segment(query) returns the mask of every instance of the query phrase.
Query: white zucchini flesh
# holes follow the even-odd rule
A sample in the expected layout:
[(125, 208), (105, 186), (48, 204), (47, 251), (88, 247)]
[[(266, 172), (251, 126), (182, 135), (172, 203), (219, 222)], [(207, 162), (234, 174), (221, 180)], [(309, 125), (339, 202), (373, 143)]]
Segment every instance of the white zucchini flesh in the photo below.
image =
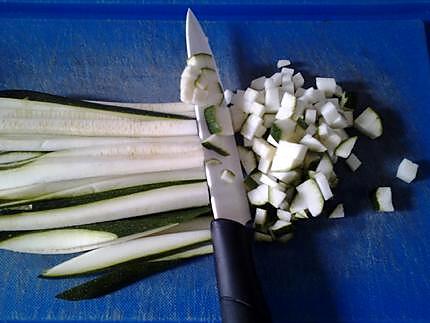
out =
[(340, 114), (337, 110), (336, 106), (332, 103), (330, 102), (326, 102), (320, 109), (320, 111), (326, 122), (329, 126), (333, 126), (342, 116)]
[(377, 211), (382, 212), (392, 212), (394, 211), (394, 207), (392, 201), (392, 195), (391, 188), (389, 187), (378, 187), (375, 193), (375, 204)]
[(280, 59), (282, 60), (278, 60), (277, 64), (277, 68), (281, 68), (287, 66), (289, 66), (291, 64), (290, 60), (286, 59)]
[(141, 110), (152, 111), (164, 113), (173, 114), (191, 117), (195, 117), (195, 110), (193, 105), (180, 102), (158, 103), (135, 103), (123, 102), (101, 101), (96, 101), (88, 100), (88, 102), (96, 103), (106, 105), (110, 105), (114, 106), (131, 108)]
[(67, 254), (81, 252), (95, 249), (151, 235), (167, 230), (179, 224), (173, 223), (167, 225), (142, 232), (126, 236), (119, 238), (114, 234), (110, 232), (81, 229), (61, 229), (25, 234), (6, 240), (0, 242), (0, 249), (8, 250), (17, 252), (37, 254)]
[(252, 150), (259, 156), (264, 159), (271, 160), (272, 160), (275, 154), (275, 147), (274, 147), (268, 143), (267, 142), (266, 140), (259, 138), (254, 138), (253, 143)]
[(13, 169), (0, 171), (0, 190), (35, 184), (54, 182), (83, 178), (103, 176), (111, 176), (126, 175), (150, 172), (167, 171), (200, 167), (203, 165), (203, 153), (200, 151), (193, 151), (185, 154), (162, 154), (151, 157), (145, 157), (138, 158), (131, 156), (121, 158), (109, 157), (91, 157), (53, 158), (37, 160), (32, 163), (22, 166), (17, 169)]
[(243, 136), (245, 138), (249, 140), (252, 140), (259, 127), (263, 124), (263, 120), (262, 118), (252, 114), (250, 114), (243, 125), (240, 132)]
[(319, 152), (325, 152), (327, 149), (320, 141), (308, 134), (307, 134), (298, 142), (301, 144), (307, 146), (310, 151)]
[(266, 112), (269, 113), (277, 113), (280, 107), (280, 102), (279, 87), (267, 87), (265, 93), (265, 104)]
[(114, 120), (118, 121), (131, 120), (152, 120), (165, 119), (160, 116), (155, 116), (143, 115), (113, 111), (104, 111), (100, 109), (93, 109), (86, 107), (71, 106), (57, 103), (37, 101), (21, 99), (7, 98), (0, 98), (0, 119), (45, 119), (54, 120), (58, 119), (71, 120), (87, 119), (98, 120)]
[(317, 77), (316, 80), (316, 85), (318, 89), (323, 91), (327, 97), (331, 97), (336, 91), (336, 82), (334, 78), (327, 78)]
[(291, 222), (292, 216), (290, 212), (286, 211), (287, 210), (278, 209), (277, 211), (277, 215), (278, 219), (288, 222)]
[(33, 160), (36, 158), (41, 157), (44, 153), (40, 152), (16, 151), (15, 149), (15, 151), (0, 153), (0, 167), (5, 166), (12, 163), (23, 162)]
[(416, 177), (419, 165), (407, 159), (405, 157), (399, 165), (397, 170), (396, 177), (407, 183), (411, 183)]
[(235, 133), (240, 132), (241, 129), (244, 123), (247, 118), (247, 114), (243, 111), (239, 105), (233, 105), (229, 108), (230, 112), (233, 126), (233, 129)]
[(210, 230), (201, 230), (195, 231), (162, 235), (156, 236), (146, 237), (107, 247), (94, 250), (66, 261), (45, 271), (41, 276), (48, 277), (54, 277), (76, 275), (90, 272), (109, 267), (135, 259), (154, 255), (208, 240), (210, 239)]
[(354, 127), (361, 132), (372, 139), (375, 139), (383, 134), (383, 130), (382, 122), (380, 117), (372, 108), (368, 107), (354, 120)]
[(290, 118), (295, 112), (297, 102), (296, 97), (288, 92), (285, 92), (282, 98), (281, 102), (281, 106), (278, 111), (276, 115), (276, 119), (282, 120)]
[(177, 233), (190, 231), (205, 230), (209, 230), (210, 228), (211, 223), (214, 219), (212, 215), (207, 215), (209, 216), (198, 216), (198, 217), (188, 221), (182, 222), (169, 228), (165, 230), (163, 230), (163, 234)]
[(302, 195), (305, 202), (307, 208), (313, 217), (320, 215), (323, 209), (324, 203), (324, 199), (318, 185), (316, 181), (312, 179), (310, 179), (295, 187), (299, 195)]
[(96, 136), (109, 136), (140, 137), (150, 136), (154, 137), (173, 136), (182, 136), (197, 135), (197, 129), (195, 120), (169, 119), (150, 120), (146, 121), (131, 119), (116, 120), (84, 119), (0, 119), (0, 134), (7, 134), (52, 135)]
[(132, 142), (149, 143), (200, 143), (198, 136), (186, 136), (164, 137), (93, 137), (71, 136), (59, 136), (41, 135), (37, 136), (31, 135), (5, 135), (0, 142), (0, 150), (7, 151), (33, 151), (37, 152), (46, 151), (50, 152), (60, 150), (81, 148), (86, 147), (103, 145), (120, 144)]
[(301, 212), (307, 209), (307, 204), (303, 194), (302, 194), (298, 192), (294, 197), (290, 205), (290, 209), (289, 211), (294, 214)]
[(47, 254), (54, 253), (62, 253), (61, 251), (73, 248), (77, 246), (83, 246), (101, 243), (114, 240), (118, 238), (117, 235), (109, 232), (81, 229), (64, 229), (60, 230), (54, 230), (43, 232), (29, 233), (6, 240), (0, 242), (0, 249), (9, 250), (19, 252)]
[(317, 172), (319, 172), (323, 173), (326, 177), (326, 178), (330, 178), (333, 173), (333, 164), (330, 158), (327, 154), (324, 154), (319, 163), (316, 169)]
[(349, 157), (345, 160), (346, 163), (353, 172), (354, 172), (360, 167), (362, 163), (354, 153), (351, 153)]
[(255, 211), (254, 224), (258, 226), (263, 226), (267, 223), (268, 217), (268, 211), (265, 209), (260, 208), (256, 208)]
[(86, 147), (58, 151), (46, 154), (44, 156), (45, 161), (51, 158), (80, 157), (114, 157), (119, 158), (122, 156), (129, 158), (149, 157), (164, 154), (180, 154), (198, 151), (202, 150), (200, 142), (172, 143), (133, 142), (129, 143), (126, 142), (117, 144)]
[(13, 205), (15, 199), (19, 203), (50, 199), (70, 197), (98, 193), (106, 191), (134, 186), (158, 183), (167, 182), (171, 182), (187, 180), (205, 180), (205, 174), (203, 168), (188, 169), (162, 172), (156, 172), (140, 174), (136, 174), (125, 176), (88, 178), (84, 179), (32, 185), (14, 189), (0, 191), (0, 199), (11, 200), (10, 202), (6, 202), (0, 203), (1, 206)]
[(262, 157), (259, 161), (257, 169), (261, 172), (266, 173), (268, 173), (270, 169), (272, 162), (272, 161), (268, 159), (264, 159)]
[(329, 216), (329, 218), (343, 218), (345, 216), (344, 213), (344, 207), (342, 203), (339, 203), (331, 213)]
[(261, 184), (256, 188), (252, 190), (247, 193), (248, 195), (249, 202), (253, 205), (263, 205), (269, 202), (269, 189), (268, 185), (264, 184)]
[(206, 182), (204, 182), (190, 184), (176, 185), (132, 194), (105, 200), (69, 207), (7, 215), (0, 216), (0, 231), (8, 231), (35, 230), (57, 228), (108, 221), (180, 209), (208, 205), (209, 199)]
[(205, 246), (197, 247), (197, 248), (181, 252), (168, 256), (155, 259), (149, 261), (152, 262), (166, 261), (184, 259), (200, 256), (207, 255), (213, 253), (213, 246), (210, 244)]
[(295, 89), (301, 88), (304, 84), (304, 79), (301, 73), (299, 72), (300, 73), (296, 73), (292, 78), (292, 80), (294, 84)]
[(336, 149), (335, 152), (336, 156), (338, 156), (342, 158), (348, 158), (352, 151), (354, 147), (357, 140), (357, 139), (356, 135), (355, 137), (351, 137), (342, 142)]
[(269, 187), (269, 203), (276, 208), (279, 208), (281, 204), (284, 200), (286, 197), (286, 193), (278, 189), (273, 187)]
[(271, 172), (268, 174), (276, 178), (282, 182), (288, 184), (290, 184), (300, 179), (301, 173), (300, 171), (296, 170), (290, 170), (292, 171), (284, 172)]
[(326, 177), (323, 173), (316, 173), (314, 176), (314, 180), (316, 181), (321, 192), (324, 198), (324, 200), (328, 200), (333, 197), (333, 194), (328, 181)]
[(243, 168), (246, 174), (249, 175), (257, 166), (257, 165), (254, 153), (250, 150), (240, 146), (238, 146), (238, 151), (240, 160)]
[(271, 171), (288, 171), (293, 169), (301, 165), (305, 157), (307, 151), (307, 147), (303, 145), (299, 144), (291, 143), (287, 141), (280, 140), (274, 156), (271, 168)]

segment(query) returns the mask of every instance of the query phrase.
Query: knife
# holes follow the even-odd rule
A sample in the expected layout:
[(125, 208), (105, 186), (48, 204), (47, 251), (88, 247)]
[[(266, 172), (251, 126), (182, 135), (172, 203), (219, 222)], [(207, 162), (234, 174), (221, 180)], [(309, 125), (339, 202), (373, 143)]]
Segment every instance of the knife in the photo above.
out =
[[(271, 322), (270, 315), (260, 287), (254, 264), (252, 252), (253, 232), (249, 206), (243, 183), (243, 177), (235, 139), (233, 135), (219, 137), (222, 146), (229, 152), (229, 156), (222, 156), (211, 150), (204, 148), (205, 161), (216, 158), (222, 163), (206, 163), (205, 168), (214, 219), (211, 225), (211, 231), (215, 256), (217, 283), (223, 323), (260, 323)], [(196, 54), (204, 53), (211, 56), (218, 76), (218, 82), (222, 85), (209, 43), (197, 19), (189, 8), (186, 19), (186, 37), (187, 53), (189, 58)], [(204, 117), (204, 107), (196, 105), (195, 109), (199, 136), (202, 141), (210, 136)], [(220, 175), (223, 170), (229, 170), (235, 175), (232, 181), (227, 183), (222, 180)]]

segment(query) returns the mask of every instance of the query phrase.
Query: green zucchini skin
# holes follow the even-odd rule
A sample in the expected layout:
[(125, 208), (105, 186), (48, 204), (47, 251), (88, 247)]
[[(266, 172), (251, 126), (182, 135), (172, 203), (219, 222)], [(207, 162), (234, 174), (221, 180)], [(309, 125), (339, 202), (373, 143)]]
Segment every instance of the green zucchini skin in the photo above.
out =
[(159, 112), (136, 109), (125, 107), (121, 107), (90, 102), (50, 94), (42, 92), (25, 90), (4, 90), (0, 92), (0, 98), (25, 99), (32, 101), (55, 103), (74, 107), (87, 108), (91, 109), (121, 113), (140, 115), (163, 118), (169, 118), (187, 120), (191, 120), (195, 118), (179, 115)]
[(175, 185), (190, 184), (205, 181), (203, 180), (185, 180), (183, 181), (165, 182), (141, 185), (95, 193), (78, 196), (74, 196), (65, 198), (61, 198), (46, 200), (39, 200), (32, 202), (19, 203), (19, 201), (15, 204), (4, 207), (0, 207), (0, 215), (5, 215), (26, 212), (19, 208), (19, 206), (29, 206), (27, 212), (37, 211), (74, 206), (108, 199), (131, 194)]
[(185, 264), (188, 260), (169, 260), (171, 261), (149, 262), (137, 262), (133, 264), (129, 264), (123, 268), (106, 273), (103, 275), (67, 290), (57, 295), (56, 298), (69, 301), (78, 301), (99, 298), (118, 291), (139, 281), (150, 276), (152, 276), (177, 266)]
[[(120, 237), (142, 232), (174, 223), (180, 223), (191, 220), (199, 216), (208, 214), (212, 211), (209, 206), (191, 208), (166, 212), (158, 213), (151, 215), (105, 222), (68, 227), (68, 229), (84, 229), (109, 232), (115, 234)], [(30, 233), (48, 231), (52, 231), (52, 229), (48, 230), (16, 231), (6, 232), (0, 232), (0, 241), (2, 241), (19, 236)]]

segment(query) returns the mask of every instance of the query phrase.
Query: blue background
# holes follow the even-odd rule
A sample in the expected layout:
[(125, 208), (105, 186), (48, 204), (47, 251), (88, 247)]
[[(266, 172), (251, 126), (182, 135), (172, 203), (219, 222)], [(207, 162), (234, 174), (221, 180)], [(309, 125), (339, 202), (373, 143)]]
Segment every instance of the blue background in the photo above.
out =
[[(430, 80), (425, 23), (430, 15), (430, 4), (426, 1), (352, 1), (305, 1), (221, 1), (215, 5), (208, 1), (194, 1), (192, 5), (211, 41), (225, 87), (233, 89), (246, 87), (254, 77), (275, 73), (276, 60), (287, 58), (293, 62), (293, 67), (304, 73), (309, 86), (315, 76), (335, 76), (345, 89), (359, 92), (359, 111), (371, 104), (382, 114), (385, 129), (383, 137), (374, 141), (361, 137), (355, 151), (364, 165), (353, 175), (341, 162), (336, 168), (343, 179), (336, 190), (336, 200), (345, 204), (346, 218), (335, 220), (320, 219), (299, 226), (294, 240), (285, 245), (277, 244), (256, 246), (257, 267), (275, 322), (424, 322), (430, 320), (428, 301), (430, 294), (430, 226), (429, 222), (430, 196), (430, 131), (428, 127), (430, 119)], [(186, 57), (184, 27), (186, 1), (177, 1), (168, 6), (161, 2), (106, 1), (102, 3), (78, 1), (0, 2), (0, 89), (23, 88), (82, 98), (152, 102), (178, 101), (180, 73)], [(194, 261), (189, 265), (162, 273), (102, 299), (73, 303), (57, 300), (54, 295), (84, 280), (41, 280), (36, 277), (41, 271), (69, 257), (24, 255), (0, 251), (0, 321), (85, 321), (220, 322), (213, 261), (211, 255)], [(374, 213), (368, 198), (368, 191), (380, 185), (392, 186), (396, 213)], [(410, 186), (394, 178), (397, 166), (404, 156), (420, 164), (419, 177)]]

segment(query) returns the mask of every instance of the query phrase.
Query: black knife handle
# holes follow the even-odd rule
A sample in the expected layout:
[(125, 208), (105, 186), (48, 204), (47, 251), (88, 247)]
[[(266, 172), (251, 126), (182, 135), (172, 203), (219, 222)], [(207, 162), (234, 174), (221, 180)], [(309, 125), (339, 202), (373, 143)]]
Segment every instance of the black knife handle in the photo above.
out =
[(225, 219), (215, 219), (211, 225), (211, 230), (216, 262), (216, 272), (223, 323), (268, 323), (272, 321), (257, 277), (252, 254), (253, 230), (249, 229), (237, 222)]

